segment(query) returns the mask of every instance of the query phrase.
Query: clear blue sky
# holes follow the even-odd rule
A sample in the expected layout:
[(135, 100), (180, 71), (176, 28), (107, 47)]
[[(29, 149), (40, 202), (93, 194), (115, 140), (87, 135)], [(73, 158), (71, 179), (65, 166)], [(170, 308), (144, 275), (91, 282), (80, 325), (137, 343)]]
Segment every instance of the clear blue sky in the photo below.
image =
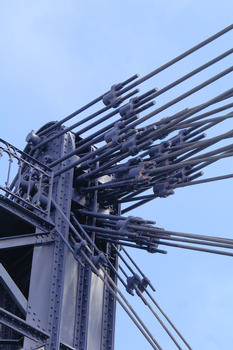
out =
[[(36, 130), (48, 121), (60, 119), (109, 89), (111, 85), (127, 78), (136, 73), (143, 75), (228, 25), (232, 23), (233, 5), (232, 0), (223, 0), (219, 2), (192, 0), (137, 0), (131, 1), (89, 0), (47, 1), (9, 0), (0, 2), (0, 60), (1, 132), (0, 136), (20, 148), (24, 148), (26, 136), (32, 129)], [(134, 258), (156, 287), (156, 299), (188, 340), (195, 350), (233, 350), (233, 335), (232, 331), (233, 319), (233, 258), (197, 253), (171, 248), (166, 256), (152, 255), (146, 253), (133, 251)], [(232, 210), (232, 189), (233, 181), (228, 181), (177, 190), (174, 196), (166, 199), (158, 199), (139, 210), (134, 212), (134, 215), (156, 220), (158, 225), (171, 230), (194, 233), (233, 237)], [(231, 47), (233, 35), (227, 36), (170, 70), (166, 74), (153, 78), (145, 88), (155, 86), (159, 88), (205, 61)], [(126, 315), (118, 308), (116, 339), (116, 350), (131, 349), (151, 349)], [(134, 304), (156, 338), (165, 350), (174, 349), (157, 325), (156, 320), (146, 313), (145, 308), (136, 297), (128, 297)], [(229, 78), (187, 101), (184, 107), (190, 107), (232, 86), (232, 73)], [(232, 161), (228, 161), (212, 169), (207, 175), (233, 172)], [(205, 79), (232, 64), (232, 57), (202, 76)], [(157, 107), (169, 99), (173, 98), (173, 92), (169, 93), (157, 101)], [(176, 94), (190, 88), (189, 84), (183, 84)], [(232, 129), (232, 120), (227, 127)]]

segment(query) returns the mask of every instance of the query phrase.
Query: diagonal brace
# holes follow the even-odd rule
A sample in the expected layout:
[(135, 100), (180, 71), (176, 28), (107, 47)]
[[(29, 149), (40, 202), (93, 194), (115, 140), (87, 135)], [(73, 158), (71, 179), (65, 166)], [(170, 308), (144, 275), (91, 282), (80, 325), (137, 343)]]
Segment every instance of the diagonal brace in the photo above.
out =
[(27, 301), (26, 299), (16, 284), (6, 270), (2, 264), (0, 262), (0, 282), (3, 283), (4, 288), (6, 289), (19, 308), (21, 312), (25, 315), (26, 315), (27, 309)]

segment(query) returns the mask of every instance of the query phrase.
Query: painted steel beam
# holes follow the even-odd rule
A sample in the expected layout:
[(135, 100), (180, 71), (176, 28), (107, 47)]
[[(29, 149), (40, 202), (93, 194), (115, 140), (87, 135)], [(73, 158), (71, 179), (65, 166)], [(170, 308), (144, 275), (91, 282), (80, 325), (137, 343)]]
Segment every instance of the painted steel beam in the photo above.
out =
[(31, 234), (16, 236), (12, 236), (8, 237), (0, 238), (0, 250), (5, 249), (9, 249), (9, 248), (26, 246), (35, 245), (39, 245), (48, 244), (54, 242), (53, 234), (49, 233), (43, 233), (45, 232), (41, 233)]
[(16, 284), (6, 270), (2, 264), (0, 262), (0, 280), (4, 287), (17, 305), (22, 313), (25, 315), (26, 315), (27, 309), (27, 301), (26, 299)]
[(49, 334), (41, 330), (30, 325), (24, 320), (5, 310), (1, 308), (0, 309), (0, 323), (12, 329), (26, 337), (31, 339), (36, 342), (39, 341), (45, 342), (50, 336)]
[(48, 221), (41, 215), (41, 217), (33, 212), (26, 209), (26, 208), (19, 204), (10, 200), (10, 199), (4, 196), (0, 195), (0, 206), (9, 212), (17, 216), (21, 219), (27, 222), (28, 222), (34, 226), (40, 228), (40, 229), (45, 231), (50, 230), (54, 228), (54, 224)]
[[(77, 348), (72, 347), (66, 344), (61, 342), (60, 345), (60, 350), (77, 350)], [(38, 347), (33, 349), (34, 350), (45, 350), (45, 345), (39, 345)], [(22, 349), (20, 350), (24, 350), (26, 349)]]

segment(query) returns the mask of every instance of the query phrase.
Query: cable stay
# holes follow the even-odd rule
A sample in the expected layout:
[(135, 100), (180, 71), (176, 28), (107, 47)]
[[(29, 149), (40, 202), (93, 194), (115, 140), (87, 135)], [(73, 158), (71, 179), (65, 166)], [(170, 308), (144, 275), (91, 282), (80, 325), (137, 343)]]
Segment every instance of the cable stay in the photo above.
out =
[[(78, 238), (79, 242), (75, 244), (74, 249), (70, 244), (63, 236), (58, 230), (58, 232), (63, 241), (76, 258), (82, 263), (82, 257), (88, 263), (91, 269), (102, 281), (114, 296), (119, 303), (147, 340), (154, 350), (162, 350), (161, 346), (158, 343), (154, 338), (128, 301), (126, 299), (106, 270), (102, 265), (103, 263), (107, 263), (105, 256), (101, 253), (101, 258), (97, 259), (92, 254), (91, 250), (88, 245), (86, 240), (80, 235), (72, 224), (53, 199), (53, 204), (63, 218), (68, 224), (75, 235)], [(90, 238), (76, 219), (76, 223), (83, 233), (85, 233), (85, 238), (89, 237), (87, 242), (90, 242)], [(91, 244), (97, 251), (99, 251), (92, 240)], [(99, 270), (103, 272), (104, 276), (103, 277)]]
[(187, 347), (188, 349), (192, 350), (191, 346), (187, 342), (165, 313), (151, 295), (147, 289), (147, 287), (150, 283), (149, 279), (142, 273), (134, 261), (123, 247), (122, 250), (129, 260), (137, 269), (141, 274), (142, 278), (134, 271), (126, 260), (115, 246), (114, 246), (116, 250), (118, 255), (122, 261), (128, 269), (132, 275), (129, 277), (122, 267), (119, 266), (122, 273), (126, 276), (128, 284), (127, 289), (128, 293), (133, 294), (135, 289), (136, 293), (144, 303), (144, 304), (148, 306), (150, 310), (153, 314), (177, 347), (178, 349), (182, 349), (176, 340), (172, 335), (168, 329), (164, 324), (161, 319), (146, 299), (143, 294), (143, 293), (147, 294), (153, 303), (171, 327)]
[[(103, 100), (104, 96), (108, 95), (110, 92), (116, 98), (114, 99), (118, 99), (118, 104), (121, 100), (120, 96), (121, 92), (120, 91), (123, 87), (139, 77), (139, 76), (140, 75), (136, 74), (121, 83), (120, 83), (113, 85), (110, 91), (101, 95), (90, 102), (69, 115), (61, 120), (39, 132), (39, 136), (41, 136), (61, 125), (79, 114), (97, 103)], [(109, 101), (109, 105), (110, 103), (112, 101)]]
[[(151, 300), (168, 322), (177, 334), (187, 347), (187, 348), (191, 349), (190, 345), (187, 342), (180, 332), (175, 326), (173, 322), (170, 320), (166, 314), (158, 304), (152, 296), (150, 292), (149, 292), (147, 288), (145, 288), (145, 292)], [(122, 249), (121, 249), (129, 260), (141, 275), (142, 276), (142, 280), (146, 280), (148, 284), (149, 285), (150, 285), (152, 290), (155, 291), (149, 280), (144, 274), (139, 267), (132, 258), (126, 250), (125, 250), (123, 246)], [(133, 271), (130, 272), (133, 273)], [(125, 264), (125, 259), (124, 262)], [(128, 268), (128, 263), (127, 266)]]
[[(98, 132), (91, 135), (83, 143), (82, 139), (77, 145), (77, 148), (71, 153), (64, 156), (59, 160), (51, 163), (52, 168), (63, 161), (81, 152), (87, 147), (94, 143), (102, 142), (106, 137), (107, 134), (113, 144), (116, 143), (121, 143), (127, 136), (124, 135), (127, 130), (134, 130), (135, 126), (145, 121), (166, 109), (210, 84), (228, 74), (232, 71), (232, 67), (229, 68), (204, 82), (185, 93), (169, 102), (163, 106), (136, 121), (131, 120), (139, 117), (137, 115), (138, 113), (138, 101), (140, 101), (140, 97), (130, 99), (129, 103), (121, 107), (93, 123), (78, 131), (78, 135), (90, 130), (90, 128), (95, 127), (100, 123), (105, 121), (110, 117), (120, 112), (121, 119), (114, 123), (112, 123)], [(35, 141), (34, 148), (42, 146), (78, 126), (85, 122), (89, 122), (93, 118), (97, 116), (107, 109), (105, 108), (116, 107), (125, 99), (132, 96), (127, 95), (119, 99), (119, 92), (117, 92), (115, 96), (112, 91), (104, 95), (105, 97), (104, 103), (105, 103), (106, 107), (88, 116), (74, 124), (71, 127), (64, 129), (50, 137), (46, 137), (43, 141)], [(224, 58), (232, 53), (233, 49), (230, 49), (189, 73), (163, 88), (157, 91), (155, 89), (143, 94), (141, 98), (144, 104), (154, 98), (165, 92), (208, 67)], [(169, 123), (169, 117), (166, 121), (165, 125), (160, 126), (159, 135), (157, 129), (154, 133), (153, 138), (154, 140), (158, 134), (158, 139), (164, 129), (167, 133), (169, 128), (181, 122), (192, 114), (194, 114), (198, 111), (194, 108), (189, 112), (190, 114), (184, 113), (184, 115)], [(232, 29), (230, 25), (229, 27), (195, 47), (194, 51), (222, 35)], [(54, 176), (58, 176), (71, 168), (81, 164), (81, 159), (63, 169), (56, 172)], [(121, 94), (127, 91), (121, 90), (123, 86), (131, 82), (131, 78), (115, 87), (116, 91), (120, 90)], [(213, 102), (215, 103), (224, 99), (232, 97), (232, 92), (229, 91)], [(122, 125), (116, 125), (122, 118), (125, 122), (127, 118), (129, 120)], [(118, 162), (128, 156), (127, 152), (125, 157), (117, 157)], [(140, 112), (151, 106), (151, 104), (140, 109)], [(108, 131), (113, 128), (112, 134), (110, 137)], [(210, 104), (201, 107), (200, 110), (209, 106)], [(190, 54), (193, 50), (193, 49), (190, 50), (186, 53)], [(136, 90), (130, 93), (132, 93), (132, 95), (137, 92)], [(118, 102), (113, 102), (114, 97)], [(45, 135), (45, 129), (41, 132)], [(109, 166), (109, 164), (105, 164), (105, 168)], [(136, 77), (135, 75), (132, 79), (133, 81)], [(56, 123), (52, 127), (58, 126)], [(132, 137), (129, 132), (128, 137)], [(144, 144), (144, 148), (149, 145)], [(94, 174), (92, 173), (87, 176), (91, 176)], [(179, 59), (183, 58), (182, 54)], [(33, 142), (31, 138), (29, 142)], [(105, 156), (104, 154), (100, 159)], [(112, 102), (106, 102), (108, 100)], [(110, 153), (110, 148), (108, 152)]]
[[(233, 252), (230, 251), (233, 249), (233, 240), (226, 238), (176, 232), (165, 230), (162, 228), (152, 226), (152, 222), (141, 219), (143, 218), (117, 216), (113, 219), (107, 215), (89, 212), (85, 210), (79, 210), (78, 213), (90, 217), (96, 217), (96, 222), (95, 226), (84, 224), (82, 226), (86, 232), (95, 232), (96, 236), (102, 239), (106, 239), (116, 244), (127, 245), (131, 241), (131, 246), (146, 250), (152, 253), (166, 253), (158, 249), (158, 246), (163, 246), (164, 245), (181, 248), (222, 255), (233, 256)], [(211, 249), (214, 247), (221, 248), (221, 250)], [(189, 243), (189, 245), (184, 245), (179, 243)], [(201, 246), (208, 246), (208, 248), (200, 247)]]
[[(182, 77), (156, 92), (156, 89), (149, 91), (149, 94), (152, 94), (149, 99), (150, 100), (159, 96), (166, 92), (193, 76), (212, 65), (218, 62), (229, 55), (233, 53), (233, 49), (231, 49), (213, 59)], [(67, 132), (72, 130), (96, 117), (101, 114), (105, 112), (113, 106), (109, 105), (86, 117), (74, 124), (68, 127), (45, 140), (38, 143), (35, 147), (36, 148), (40, 147), (49, 142), (59, 137)], [(119, 108), (95, 122), (83, 129), (78, 131), (79, 135), (83, 133), (93, 127), (115, 115), (121, 110)], [(135, 90), (121, 98), (121, 103), (135, 94), (140, 90)], [(60, 122), (55, 123), (53, 127), (54, 128), (60, 125), (67, 120), (65, 119)], [(77, 116), (77, 111), (73, 114)], [(47, 132), (49, 131), (47, 128)]]
[[(132, 294), (134, 289), (143, 302), (150, 310), (178, 349), (182, 349), (182, 348), (150, 304), (142, 294), (144, 291), (153, 299), (148, 291), (146, 291), (146, 287), (150, 285), (153, 291), (155, 290), (146, 276), (142, 274), (143, 278), (141, 286), (139, 284), (139, 280), (133, 281), (126, 273), (123, 268), (119, 268), (127, 280), (127, 285), (123, 280), (108, 259), (102, 254), (100, 259), (101, 253), (95, 244), (85, 230), (85, 225), (80, 224), (74, 214), (72, 214), (72, 218), (77, 227), (85, 237), (80, 235), (72, 224), (53, 200), (53, 204), (65, 220), (69, 225), (79, 242), (77, 244), (75, 239), (71, 240), (71, 244), (63, 237), (61, 238), (75, 256), (78, 255), (78, 261), (82, 263), (81, 257), (83, 257), (88, 263), (93, 272), (97, 274), (106, 286), (116, 298), (120, 304), (143, 334), (155, 350), (156, 349), (162, 349), (155, 339), (153, 337), (134, 310), (126, 300), (122, 293), (119, 289), (106, 270), (106, 262), (110, 267), (116, 273), (120, 281), (129, 293)], [(164, 312), (154, 300), (154, 303), (165, 318), (189, 349), (192, 349)], [(136, 276), (133, 270), (125, 260), (115, 245), (113, 246), (117, 254), (132, 273)], [(91, 250), (90, 248), (88, 249), (87, 241), (94, 249), (97, 255), (90, 254)], [(103, 272), (106, 279), (99, 273), (99, 269)], [(144, 220), (136, 218), (136, 222)], [(75, 248), (71, 248), (73, 244)], [(148, 220), (147, 224), (151, 222)], [(125, 248), (124, 251), (126, 255)], [(141, 270), (137, 267), (139, 271)], [(116, 220), (115, 215), (114, 218)], [(103, 263), (105, 267), (104, 269)]]
[[(116, 102), (113, 98), (118, 99), (119, 104), (119, 96), (124, 93), (128, 91), (159, 73), (183, 59), (201, 48), (227, 33), (233, 29), (233, 25), (230, 25), (217, 33), (211, 36), (202, 42), (180, 55), (158, 68), (153, 71), (140, 79), (138, 74), (133, 76), (121, 83), (113, 85), (110, 91), (106, 93), (101, 95), (95, 99), (71, 114), (45, 129), (40, 131), (39, 136), (45, 135), (46, 133), (51, 131), (79, 114), (102, 100), (105, 98), (105, 104), (111, 104), (111, 102)], [(126, 87), (124, 87), (136, 79), (138, 79), (137, 82), (133, 83)]]

